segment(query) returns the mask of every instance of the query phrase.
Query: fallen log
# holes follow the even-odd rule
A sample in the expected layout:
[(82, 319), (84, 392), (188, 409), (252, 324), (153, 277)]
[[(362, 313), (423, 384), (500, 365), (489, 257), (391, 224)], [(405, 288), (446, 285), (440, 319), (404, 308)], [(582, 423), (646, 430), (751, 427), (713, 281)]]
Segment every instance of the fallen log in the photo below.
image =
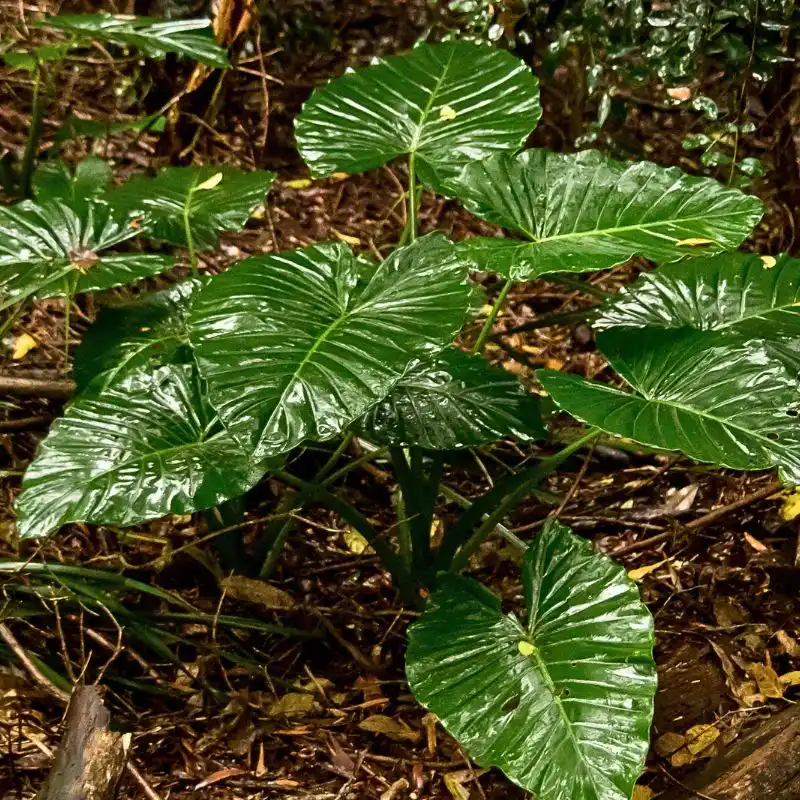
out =
[(703, 768), (681, 779), (681, 786), (665, 795), (664, 800), (687, 800), (698, 797), (713, 798), (717, 800), (798, 800), (800, 796), (800, 705), (795, 705), (776, 714), (733, 743), (722, 753), (714, 758)]
[(96, 686), (83, 686), (75, 689), (72, 695), (64, 722), (64, 733), (51, 770), (35, 800), (114, 800), (126, 763), (130, 740), (129, 736), (109, 731), (110, 715)]

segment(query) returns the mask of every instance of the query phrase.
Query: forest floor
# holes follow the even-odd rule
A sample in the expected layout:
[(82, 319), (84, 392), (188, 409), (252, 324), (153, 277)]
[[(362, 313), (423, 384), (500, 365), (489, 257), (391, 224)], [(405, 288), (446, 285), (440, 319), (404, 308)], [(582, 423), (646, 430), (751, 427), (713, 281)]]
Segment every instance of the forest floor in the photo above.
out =
[[(15, 536), (12, 507), (20, 476), (64, 400), (34, 396), (0, 398), (0, 612), (20, 649), (52, 680), (101, 682), (116, 724), (133, 734), (132, 759), (152, 793), (126, 776), (123, 798), (382, 798), (523, 798), (499, 772), (478, 770), (412, 699), (403, 675), (404, 630), (415, 614), (404, 610), (378, 560), (355, 543), (338, 517), (306, 508), (271, 583), (290, 597), (280, 612), (250, 586), (224, 579), (206, 515), (167, 519), (124, 532), (74, 524), (46, 541), (19, 543)], [(506, 523), (520, 537), (529, 538), (553, 513), (631, 570), (656, 621), (659, 681), (652, 751), (640, 783), (657, 794), (680, 785), (688, 771), (789, 703), (755, 681), (745, 666), (756, 662), (781, 673), (800, 669), (800, 527), (786, 511), (773, 474), (737, 474), (604, 441), (569, 462)], [(211, 273), (242, 256), (338, 238), (379, 253), (398, 238), (404, 223), (402, 168), (385, 167), (365, 175), (311, 182), (294, 148), (291, 121), (312, 89), (351, 64), (410, 47), (431, 21), (425, 2), (288, 0), (266, 14), (259, 49), (224, 79), (218, 113), (208, 113), (210, 85), (180, 102), (181, 116), (172, 136), (119, 134), (98, 145), (123, 175), (180, 160), (267, 168), (279, 174), (265, 214), (240, 234), (225, 236), (220, 257), (202, 264)], [(598, 297), (561, 284), (536, 281), (516, 287), (487, 352), (532, 385), (532, 370), (543, 365), (600, 378), (606, 368), (586, 324), (503, 333), (545, 314), (573, 311), (598, 302)], [(51, 765), (64, 708), (30, 677), (7, 642), (0, 642), (0, 800), (31, 798)], [(129, 117), (151, 113), (167, 102), (185, 74), (134, 59), (112, 65), (99, 56), (67, 75), (48, 114), (49, 145), (64, 115)], [(769, 206), (755, 239), (764, 254), (794, 249), (797, 166), (785, 172), (792, 132), (784, 107), (751, 88), (746, 103), (757, 130), (742, 137), (739, 147), (763, 160), (768, 172), (752, 188)], [(627, 119), (612, 130), (608, 150), (701, 172), (680, 141), (705, 125), (698, 113), (669, 107), (645, 95), (629, 102)], [(56, 381), (66, 378), (63, 301), (47, 299), (23, 314), (0, 345), (0, 374)], [(570, 65), (542, 82), (543, 120), (531, 143), (569, 150), (575, 128), (596, 112), (575, 98)], [(444, 481), (469, 498), (522, 458), (554, 451), (557, 441), (519, 450), (505, 443), (462, 458)], [(29, 124), (30, 76), (0, 68), (0, 151), (21, 152)], [(489, 541), (470, 567), (514, 608), (522, 599), (516, 552), (500, 541)], [(390, 524), (391, 473), (380, 462), (350, 474), (341, 487), (372, 519)], [(420, 226), (461, 237), (484, 227), (452, 202), (425, 195)], [(247, 496), (243, 528), (250, 546), (279, 502), (284, 487), (269, 480)], [(17, 36), (38, 10), (3, 0), (1, 37)], [(73, 349), (96, 313), (99, 300), (83, 297), (72, 315), (69, 346)], [(595, 290), (615, 291), (639, 272), (639, 264), (588, 277)], [(670, 751), (668, 736), (690, 732), (709, 744), (702, 752)], [(9, 562), (44, 563), (84, 568), (10, 575)], [(23, 359), (12, 359), (14, 342), (26, 332), (38, 343)], [(704, 93), (725, 95), (725, 79), (710, 74)], [(66, 144), (69, 160), (90, 152), (85, 139)], [(129, 581), (98, 581), (97, 569), (111, 571)], [(483, 279), (490, 295), (498, 289), (489, 277)], [(313, 452), (297, 468), (314, 467)], [(509, 347), (525, 362), (508, 360)], [(443, 501), (441, 517), (454, 513)]]

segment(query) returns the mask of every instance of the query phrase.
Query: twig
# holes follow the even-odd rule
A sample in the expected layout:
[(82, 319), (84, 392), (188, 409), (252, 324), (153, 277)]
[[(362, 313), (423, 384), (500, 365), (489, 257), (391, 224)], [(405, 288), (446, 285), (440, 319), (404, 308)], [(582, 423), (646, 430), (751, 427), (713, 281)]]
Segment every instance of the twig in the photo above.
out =
[(69, 398), (75, 392), (76, 384), (70, 380), (53, 380), (0, 376), (0, 393), (15, 395), (33, 396), (63, 399)]
[[(782, 482), (774, 481), (767, 486), (752, 494), (726, 505), (713, 510), (684, 525), (682, 530), (689, 531), (695, 531), (712, 524), (727, 514), (770, 496), (782, 488)], [(647, 548), (672, 538), (673, 531), (666, 531), (648, 538), (617, 549), (610, 552), (611, 556), (616, 557)]]
[(5, 623), (0, 623), (0, 636), (20, 661), (35, 682), (46, 691), (64, 703), (68, 703), (70, 699), (70, 694), (64, 691), (51, 682), (46, 676), (41, 673)]

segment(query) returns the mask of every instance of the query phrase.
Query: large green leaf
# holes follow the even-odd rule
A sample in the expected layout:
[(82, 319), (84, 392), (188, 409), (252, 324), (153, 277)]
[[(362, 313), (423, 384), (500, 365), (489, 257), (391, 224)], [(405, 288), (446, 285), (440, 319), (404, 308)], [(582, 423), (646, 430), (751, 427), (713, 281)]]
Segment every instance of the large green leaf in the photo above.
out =
[(145, 227), (132, 225), (127, 216), (110, 212), (107, 208), (89, 203), (72, 208), (59, 199), (41, 204), (26, 201), (10, 207), (0, 208), (0, 309), (30, 297), (36, 298), (62, 296), (69, 293), (98, 291), (130, 283), (161, 272), (171, 267), (175, 260), (169, 256), (134, 253), (106, 254), (102, 252), (141, 234)]
[(543, 438), (545, 434), (537, 398), (524, 390), (517, 378), (506, 371), (490, 366), (480, 355), (471, 355), (449, 348), (432, 361), (415, 361), (389, 396), (374, 406), (355, 426), (360, 434), (377, 444), (396, 446), (415, 446), (435, 450), (445, 450), (478, 446), (507, 437), (528, 441)]
[(567, 155), (531, 149), (515, 157), (504, 153), (466, 167), (455, 185), (456, 192), (471, 212), (523, 236), (524, 240), (482, 237), (471, 238), (460, 245), (463, 252), (476, 260), (482, 267), (522, 281), (547, 273), (606, 269), (639, 255), (660, 263), (717, 250), (736, 248), (759, 221), (763, 208), (759, 200), (706, 178), (689, 177), (675, 168), (663, 168), (649, 162), (625, 163), (614, 161), (593, 150)]
[[(75, 354), (74, 375), (80, 392), (90, 384), (95, 389), (109, 385), (143, 364), (158, 365), (173, 363), (188, 363), (191, 359), (188, 353), (188, 316), (192, 298), (200, 285), (199, 281), (189, 279), (164, 290), (148, 294), (134, 302), (105, 308), (100, 314), (97, 321), (89, 328)], [(96, 380), (102, 373), (104, 380)]]
[(314, 92), (296, 122), (296, 137), (301, 154), (315, 176), (325, 176), (337, 171), (356, 173), (366, 171), (405, 154), (414, 154), (420, 177), (430, 188), (441, 192), (447, 179), (454, 177), (465, 164), (503, 150), (519, 150), (541, 116), (537, 81), (525, 64), (506, 52), (461, 41), (435, 45), (423, 44), (404, 55), (380, 59), (370, 67), (347, 73)]
[(38, 26), (59, 30), (82, 42), (97, 41), (125, 46), (133, 46), (150, 57), (161, 58), (167, 53), (176, 53), (213, 67), (223, 68), (229, 66), (226, 51), (216, 43), (211, 21), (207, 19), (163, 20), (125, 15), (113, 15), (106, 13), (63, 15), (48, 17), (39, 22)]
[(88, 212), (88, 204), (92, 198), (96, 198), (105, 193), (110, 183), (112, 175), (111, 169), (107, 162), (100, 158), (91, 156), (78, 163), (73, 174), (66, 163), (58, 159), (42, 162), (33, 174), (32, 185), (34, 195), (38, 203), (44, 203), (55, 200), (61, 201), (84, 217)]
[(456, 256), (454, 245), (436, 233), (394, 252), (364, 279), (364, 267), (344, 244), (324, 244), (280, 254), (249, 258), (211, 281), (196, 297), (190, 320), (190, 336), (202, 374), (206, 378), (211, 400), (231, 432), (261, 457), (285, 452), (307, 438), (323, 440), (334, 436), (392, 390), (412, 359), (434, 354), (452, 340), (465, 321), (469, 297), (467, 277), (471, 264)]
[(145, 216), (151, 223), (150, 236), (178, 246), (188, 246), (187, 228), (196, 249), (207, 249), (217, 247), (219, 231), (241, 231), (254, 210), (262, 204), (274, 178), (274, 174), (266, 171), (244, 172), (228, 166), (202, 166), (164, 168), (155, 178), (140, 176), (129, 181), (108, 196), (108, 203), (119, 212), (125, 212), (132, 217)]
[(548, 521), (525, 555), (523, 567), (527, 623), (502, 613), (500, 599), (474, 580), (450, 574), (441, 578), (441, 587), (431, 595), (421, 620), (410, 628), (405, 670), (416, 699), (433, 711), (479, 765), (500, 767), (510, 778), (542, 800), (628, 800), (647, 753), (657, 674), (652, 656), (653, 622), (635, 587), (622, 568), (558, 522)]
[(211, 507), (249, 490), (260, 478), (265, 470), (249, 457), (224, 430), (204, 398), (200, 382), (191, 365), (167, 365), (152, 370), (149, 366), (132, 372), (101, 393), (91, 392), (70, 404), (63, 417), (55, 422), (23, 479), (23, 490), (16, 502), (20, 537), (43, 536), (72, 521), (128, 526), (171, 513), (183, 514)]
[(694, 459), (740, 470), (762, 470), (778, 467), (784, 480), (800, 484), (800, 383), (780, 361), (773, 358), (764, 343), (719, 332), (705, 332), (685, 328), (673, 330), (615, 328), (598, 336), (598, 345), (610, 362), (634, 390), (634, 394), (559, 372), (541, 371), (536, 375), (558, 406), (578, 418), (605, 431), (657, 448), (681, 451)]
[(650, 273), (646, 273), (607, 303), (594, 325), (603, 328), (619, 326), (669, 328), (691, 327), (701, 330), (725, 330), (737, 335), (769, 339), (787, 336), (800, 337), (800, 261), (784, 255), (774, 257), (740, 253), (731, 253), (668, 265)]

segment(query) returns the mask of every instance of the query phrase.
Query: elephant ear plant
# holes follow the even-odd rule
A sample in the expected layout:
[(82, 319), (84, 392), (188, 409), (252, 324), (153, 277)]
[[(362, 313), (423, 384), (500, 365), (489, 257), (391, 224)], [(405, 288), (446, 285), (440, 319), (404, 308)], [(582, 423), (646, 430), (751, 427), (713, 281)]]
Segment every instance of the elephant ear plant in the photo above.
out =
[[(504, 614), (497, 596), (460, 572), (507, 515), (570, 455), (604, 432), (743, 471), (777, 467), (789, 482), (800, 478), (798, 261), (733, 253), (762, 216), (760, 201), (713, 182), (647, 163), (618, 163), (592, 151), (568, 155), (520, 149), (540, 117), (537, 80), (510, 54), (466, 43), (427, 45), (340, 77), (314, 92), (296, 122), (297, 145), (315, 176), (366, 170), (400, 158), (408, 167), (408, 222), (399, 244), (381, 263), (356, 254), (340, 241), (248, 258), (210, 279), (195, 277), (125, 306), (105, 310), (76, 353), (77, 394), (50, 432), (25, 476), (17, 504), (19, 535), (40, 537), (72, 521), (127, 526), (163, 515), (204, 510), (241, 495), (268, 473), (288, 489), (260, 544), (261, 576), (269, 575), (293, 526), (290, 512), (306, 504), (324, 504), (365, 537), (382, 559), (406, 603), (425, 610), (409, 632), (407, 674), (413, 691), (480, 765), (501, 767), (511, 780), (545, 800), (628, 799), (645, 760), (655, 687), (652, 619), (622, 568), (556, 521), (547, 521), (523, 556), (524, 614)], [(662, 265), (590, 314), (601, 331), (597, 344), (621, 379), (604, 384), (552, 371), (538, 372), (539, 384), (563, 410), (591, 426), (558, 452), (521, 469), (470, 503), (441, 483), (446, 464), (461, 451), (509, 438), (524, 443), (547, 438), (537, 396), (481, 354), (497, 314), (516, 281), (612, 267), (637, 255)], [(172, 170), (84, 200), (92, 241), (116, 245), (135, 219), (136, 234), (187, 248), (192, 266), (197, 248), (215, 246), (217, 231), (239, 228), (270, 178), (207, 168), (192, 172)], [(64, 279), (81, 281), (103, 269), (103, 254), (81, 271), (70, 254), (83, 240), (45, 252), (38, 240), (2, 287), (8, 302), (63, 291)], [(367, 460), (390, 460), (398, 490), (396, 524), (382, 531), (335, 491), (343, 475)], [(459, 200), (473, 213), (506, 229), (509, 235), (451, 242), (440, 232), (418, 236), (419, 185)], [(470, 354), (454, 345), (475, 314), (470, 272), (497, 272), (505, 281)], [(331, 455), (316, 475), (300, 477), (283, 466), (297, 449), (329, 443)], [(437, 501), (442, 494), (464, 508), (435, 544), (430, 535)], [(8, 228), (21, 213), (46, 222), (52, 213), (31, 205), (2, 212)], [(354, 441), (362, 455), (339, 466)]]

